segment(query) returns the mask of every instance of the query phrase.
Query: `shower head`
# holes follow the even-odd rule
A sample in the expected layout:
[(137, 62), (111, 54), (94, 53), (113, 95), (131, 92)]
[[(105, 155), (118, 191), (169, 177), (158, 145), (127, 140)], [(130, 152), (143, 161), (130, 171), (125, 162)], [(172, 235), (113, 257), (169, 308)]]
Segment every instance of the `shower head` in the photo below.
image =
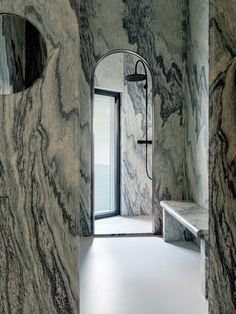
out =
[(132, 74), (125, 76), (125, 80), (131, 82), (137, 82), (142, 81), (147, 79), (147, 76), (143, 74), (139, 74), (135, 73), (133, 74)]
[[(144, 62), (140, 59), (136, 62), (135, 66), (135, 70), (134, 73), (129, 75), (125, 76), (125, 80), (131, 82), (137, 82), (146, 80), (147, 82), (147, 73), (146, 68)], [(145, 73), (145, 74), (138, 73), (138, 64), (141, 63), (144, 69)]]

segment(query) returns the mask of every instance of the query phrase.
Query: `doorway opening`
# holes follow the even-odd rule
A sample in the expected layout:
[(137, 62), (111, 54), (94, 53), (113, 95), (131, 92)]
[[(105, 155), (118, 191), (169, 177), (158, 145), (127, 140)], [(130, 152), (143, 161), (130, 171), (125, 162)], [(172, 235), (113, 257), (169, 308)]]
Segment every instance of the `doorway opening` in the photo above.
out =
[(93, 111), (93, 200), (94, 225), (95, 235), (138, 234), (153, 234), (152, 217), (153, 217), (152, 168), (153, 147), (152, 143), (153, 127), (152, 84), (152, 77), (147, 63), (141, 56), (129, 51), (118, 50), (108, 54), (100, 60), (96, 68), (94, 76)]
[(95, 89), (94, 94), (94, 169), (95, 191), (95, 219), (102, 219), (119, 215), (120, 213), (120, 94), (116, 92), (112, 92), (107, 90)]

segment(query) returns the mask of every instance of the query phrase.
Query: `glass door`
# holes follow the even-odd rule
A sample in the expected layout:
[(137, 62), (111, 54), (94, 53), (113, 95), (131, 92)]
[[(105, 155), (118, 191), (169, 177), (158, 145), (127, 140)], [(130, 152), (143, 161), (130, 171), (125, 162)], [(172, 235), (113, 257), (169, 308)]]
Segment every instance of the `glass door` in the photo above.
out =
[(94, 194), (95, 218), (102, 218), (117, 215), (119, 214), (119, 168), (120, 170), (119, 161), (119, 101), (120, 99), (119, 94), (99, 89), (95, 89), (94, 102), (94, 186)]

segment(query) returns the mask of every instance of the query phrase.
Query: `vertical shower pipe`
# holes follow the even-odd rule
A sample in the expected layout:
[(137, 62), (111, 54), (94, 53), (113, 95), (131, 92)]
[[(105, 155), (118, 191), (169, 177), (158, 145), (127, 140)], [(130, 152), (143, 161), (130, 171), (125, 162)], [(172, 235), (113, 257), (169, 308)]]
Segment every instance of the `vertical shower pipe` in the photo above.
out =
[[(145, 107), (146, 115), (146, 136), (145, 140), (146, 152), (146, 173), (149, 179), (152, 180), (152, 177), (149, 175), (148, 170), (148, 158), (147, 160), (148, 152), (148, 144), (152, 144), (152, 141), (149, 141), (148, 138), (148, 79), (146, 67), (143, 61), (139, 59), (136, 63), (135, 68), (135, 75), (139, 75), (137, 73), (138, 64), (141, 63), (144, 69), (145, 75), (145, 83), (144, 88), (146, 91), (145, 99), (146, 101), (146, 109)], [(138, 141), (138, 143), (142, 144), (143, 143), (142, 141)]]

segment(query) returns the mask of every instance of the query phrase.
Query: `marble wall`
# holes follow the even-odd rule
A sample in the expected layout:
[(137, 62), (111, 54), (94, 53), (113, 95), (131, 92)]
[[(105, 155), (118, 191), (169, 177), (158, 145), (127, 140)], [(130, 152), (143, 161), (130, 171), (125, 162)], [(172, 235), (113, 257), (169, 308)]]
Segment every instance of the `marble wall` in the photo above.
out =
[(186, 159), (184, 163), (186, 179), (185, 183), (186, 185), (187, 198), (199, 204), (208, 208), (208, 151), (209, 147), (208, 142), (208, 126), (209, 96), (208, 77), (209, 67), (208, 63), (209, 59), (209, 44), (208, 40), (209, 34), (209, 5), (208, 1), (204, 0), (197, 1), (193, 0), (184, 0), (183, 13), (183, 51), (184, 81), (183, 88), (185, 104), (185, 123), (186, 127), (185, 144)]
[(122, 53), (116, 53), (106, 56), (97, 66), (95, 71), (94, 80), (95, 78), (94, 87), (97, 88), (116, 92), (121, 93), (121, 97), (124, 92), (124, 54)]
[[(127, 216), (152, 215), (152, 182), (148, 177), (146, 173), (146, 146), (144, 145), (137, 144), (137, 140), (145, 140), (146, 134), (146, 91), (144, 87), (145, 81), (139, 82), (137, 83), (124, 81), (125, 87), (122, 99), (121, 112), (121, 215)], [(152, 111), (153, 107), (152, 98), (152, 77), (147, 67), (148, 85), (148, 123), (148, 139), (152, 141)], [(134, 73), (135, 65), (139, 58), (129, 54), (124, 54), (124, 76)], [(152, 145), (148, 145), (147, 156), (147, 163), (148, 173), (152, 178)], [(138, 69), (138, 73), (144, 73), (143, 67), (139, 64)]]
[[(145, 145), (141, 145), (137, 144), (137, 140), (145, 138), (146, 113), (145, 108), (145, 90), (143, 87), (145, 82), (133, 83), (129, 83), (124, 80), (125, 76), (134, 72), (135, 64), (139, 58), (129, 53), (116, 53), (108, 56), (99, 63), (95, 72), (95, 87), (119, 92), (121, 96), (120, 117), (120, 211), (122, 216), (127, 216), (152, 215), (152, 183), (146, 174), (146, 154)], [(149, 71), (147, 68), (148, 76), (148, 100), (149, 104), (148, 117), (148, 130), (149, 138), (152, 139), (152, 79)], [(152, 175), (152, 147), (148, 146), (148, 167), (150, 175)], [(144, 71), (140, 65), (139, 72), (141, 73)]]
[(76, 2), (71, 3), (66, 0), (54, 1), (24, 0), (18, 1), (0, 0), (0, 11), (17, 14), (26, 18), (39, 29), (46, 41), (48, 53), (47, 64), (41, 78), (30, 88), (20, 93), (0, 97), (0, 257), (0, 313), (79, 313), (78, 240), (79, 200), (78, 196), (79, 186), (79, 138), (78, 83), (79, 61), (75, 57), (79, 49), (78, 21), (74, 10)]
[[(199, 164), (194, 156), (192, 143), (204, 142), (204, 131), (201, 124), (204, 108), (195, 109), (205, 102), (204, 74), (200, 74), (205, 64), (197, 58), (194, 51), (190, 50), (185, 65), (192, 75), (185, 74), (187, 95), (198, 98), (192, 101), (188, 115), (195, 127), (185, 137), (183, 95), (182, 42), (182, 1), (164, 0), (125, 1), (95, 0), (82, 0), (79, 11), (78, 0), (47, 1), (43, 0), (0, 0), (0, 11), (18, 14), (27, 18), (40, 30), (46, 41), (48, 52), (48, 61), (42, 78), (26, 91), (18, 94), (0, 97), (0, 300), (0, 313), (79, 313), (78, 262), (78, 207), (80, 203), (82, 234), (92, 233), (91, 182), (91, 83), (96, 63), (102, 55), (113, 49), (122, 48), (136, 51), (148, 61), (153, 71), (154, 85), (154, 132), (155, 168), (153, 184), (155, 196), (154, 205), (156, 233), (161, 233), (162, 218), (159, 203), (160, 199), (186, 198), (184, 176), (186, 170), (183, 166), (184, 139), (191, 139), (187, 154), (188, 166)], [(209, 114), (210, 154), (210, 207), (210, 314), (232, 314), (236, 312), (235, 244), (236, 240), (235, 226), (236, 218), (235, 190), (236, 120), (235, 108), (236, 28), (236, 6), (234, 0), (210, 0), (210, 110)], [(197, 22), (191, 14), (195, 9), (198, 14), (201, 7), (195, 7), (194, 1), (188, 1), (190, 17), (194, 26)], [(75, 54), (79, 51), (78, 22), (80, 16), (80, 28), (82, 70)], [(187, 30), (190, 48), (199, 35), (193, 30)], [(204, 203), (206, 199), (202, 190), (197, 196), (192, 188), (187, 192)], [(195, 174), (188, 171), (192, 186), (199, 186)], [(194, 47), (205, 61), (205, 54), (200, 43)], [(79, 122), (78, 97), (80, 97), (81, 109)], [(79, 170), (82, 185), (80, 190), (78, 176)], [(192, 64), (196, 64), (196, 74), (192, 69)], [(79, 124), (82, 137), (79, 143)], [(80, 81), (78, 96), (78, 77)], [(82, 146), (79, 152), (78, 143)]]
[(24, 89), (25, 71), (25, 20), (21, 18), (15, 16), (9, 15), (0, 15), (0, 47), (1, 51), (0, 58), (0, 94), (9, 94), (15, 92), (21, 91)]
[(81, 57), (83, 72), (80, 76), (81, 130), (81, 166), (80, 170), (81, 180), (80, 201), (82, 234), (87, 235), (93, 233), (93, 218), (91, 202), (91, 191), (92, 187), (91, 174), (91, 84), (97, 61), (108, 52), (115, 49), (129, 49), (139, 54), (147, 60), (153, 72), (154, 120), (154, 160), (153, 187), (154, 199), (153, 204), (155, 232), (160, 234), (162, 230), (162, 211), (159, 204), (161, 199), (180, 199), (185, 198), (183, 161), (184, 149), (184, 130), (182, 80), (182, 0), (175, 1), (169, 0), (155, 0), (135, 1), (129, 0), (112, 2), (108, 0), (82, 0), (80, 10), (80, 21)]
[(46, 65), (47, 57), (47, 53), (45, 41), (39, 31), (29, 22), (25, 19), (19, 16), (8, 14), (0, 14), (0, 47), (1, 51), (0, 60), (0, 94), (5, 95), (20, 92), (32, 85), (38, 78), (40, 78)]
[(235, 171), (236, 167), (236, 85), (235, 77), (236, 73), (236, 4), (234, 0), (210, 0), (210, 118), (209, 122), (210, 152), (210, 230), (210, 313), (219, 314), (230, 314), (236, 313), (236, 175)]

